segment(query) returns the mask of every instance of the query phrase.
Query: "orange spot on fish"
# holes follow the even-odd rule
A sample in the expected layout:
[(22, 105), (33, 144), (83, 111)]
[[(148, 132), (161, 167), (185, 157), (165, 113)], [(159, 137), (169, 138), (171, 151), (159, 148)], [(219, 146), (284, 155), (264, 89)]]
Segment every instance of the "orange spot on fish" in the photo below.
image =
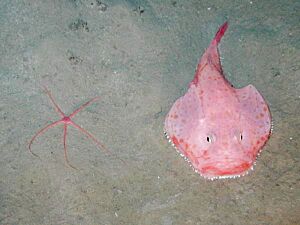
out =
[(175, 146), (179, 146), (179, 143), (176, 137), (174, 136), (173, 135), (171, 139), (172, 141)]
[(196, 164), (199, 164), (197, 157), (192, 153), (194, 152), (188, 151), (187, 150), (186, 154), (189, 159)]
[(188, 149), (189, 148), (189, 144), (187, 143), (185, 143), (185, 148)]
[(201, 158), (205, 159), (206, 160), (210, 159), (210, 157), (207, 150), (204, 150), (201, 156)]

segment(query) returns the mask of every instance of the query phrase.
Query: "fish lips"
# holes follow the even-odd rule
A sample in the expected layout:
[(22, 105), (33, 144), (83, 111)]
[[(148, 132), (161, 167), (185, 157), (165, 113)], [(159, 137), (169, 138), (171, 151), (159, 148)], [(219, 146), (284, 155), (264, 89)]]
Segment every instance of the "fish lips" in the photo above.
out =
[(226, 160), (222, 161), (213, 161), (208, 163), (204, 163), (202, 166), (198, 165), (198, 170), (201, 175), (207, 178), (215, 179), (220, 178), (233, 178), (241, 176), (246, 175), (251, 168), (252, 168), (254, 163), (251, 161), (247, 161), (239, 159), (235, 160), (231, 159), (230, 161)]

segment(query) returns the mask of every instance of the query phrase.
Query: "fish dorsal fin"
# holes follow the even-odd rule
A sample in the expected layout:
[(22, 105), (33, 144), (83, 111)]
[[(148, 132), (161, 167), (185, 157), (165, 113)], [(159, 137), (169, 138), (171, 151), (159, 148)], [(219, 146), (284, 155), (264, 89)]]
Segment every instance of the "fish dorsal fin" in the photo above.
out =
[(267, 136), (270, 134), (271, 128), (271, 116), (269, 108), (266, 102), (262, 96), (253, 85), (249, 85), (245, 87), (240, 89), (236, 89), (237, 96), (239, 100), (240, 104), (241, 111), (243, 112), (243, 117), (248, 121), (255, 124), (256, 129), (255, 131), (256, 135), (260, 137)]

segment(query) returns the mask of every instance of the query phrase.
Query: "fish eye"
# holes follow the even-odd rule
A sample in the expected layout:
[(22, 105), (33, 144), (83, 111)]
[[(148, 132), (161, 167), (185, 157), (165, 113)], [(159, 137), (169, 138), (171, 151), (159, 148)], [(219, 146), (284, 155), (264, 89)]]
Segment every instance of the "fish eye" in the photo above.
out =
[(212, 141), (212, 139), (208, 136), (207, 135), (206, 139), (208, 143), (211, 143)]
[(213, 133), (210, 133), (206, 134), (206, 139), (207, 143), (211, 143), (210, 144), (215, 142), (216, 138), (214, 134)]
[(240, 134), (240, 140), (242, 141), (243, 140), (243, 136), (241, 132)]

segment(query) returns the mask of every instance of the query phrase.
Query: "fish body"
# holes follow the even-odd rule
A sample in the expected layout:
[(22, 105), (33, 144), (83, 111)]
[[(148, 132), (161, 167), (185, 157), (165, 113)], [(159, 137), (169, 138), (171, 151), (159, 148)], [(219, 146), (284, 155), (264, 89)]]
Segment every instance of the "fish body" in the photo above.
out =
[(209, 179), (226, 178), (232, 178), (244, 175), (252, 168), (259, 153), (269, 138), (271, 133), (271, 114), (268, 105), (262, 96), (252, 84), (239, 89), (233, 87), (226, 79), (223, 73), (218, 50), (218, 45), (228, 26), (227, 22), (221, 26), (207, 49), (199, 61), (194, 78), (190, 83), (186, 94), (178, 99), (173, 105), (166, 117), (164, 126), (165, 134), (175, 147), (191, 164), (195, 171), (204, 177)]

